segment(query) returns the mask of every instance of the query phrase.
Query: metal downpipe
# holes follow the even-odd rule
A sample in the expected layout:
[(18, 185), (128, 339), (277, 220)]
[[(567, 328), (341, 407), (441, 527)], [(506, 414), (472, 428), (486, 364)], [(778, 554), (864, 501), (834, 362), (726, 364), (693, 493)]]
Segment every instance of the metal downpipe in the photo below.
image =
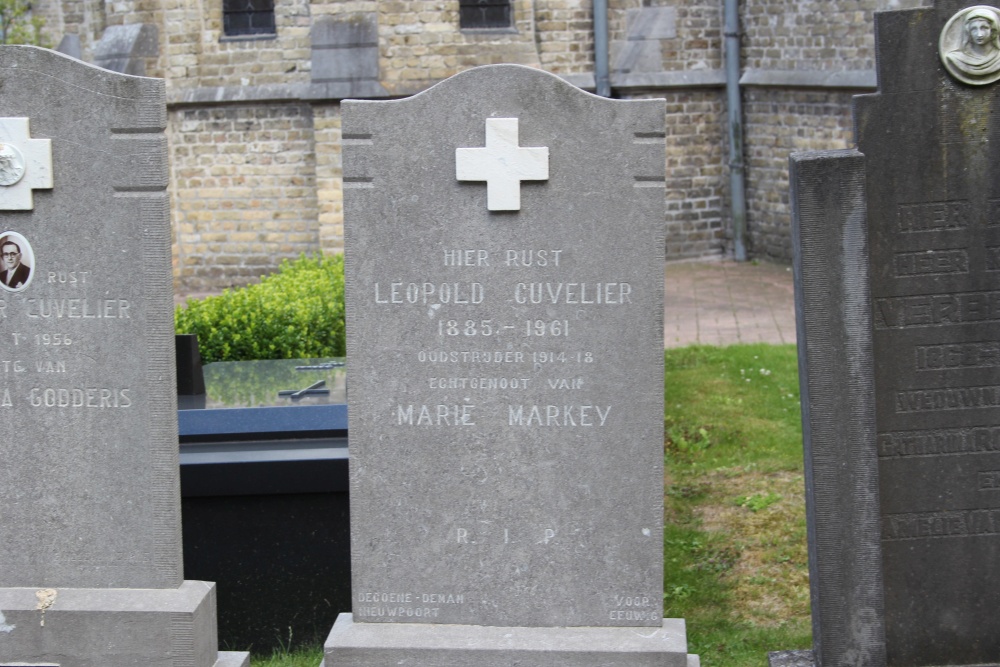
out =
[(744, 175), (743, 141), (744, 135), (740, 80), (740, 41), (739, 0), (724, 0), (725, 71), (726, 75), (727, 112), (729, 138), (729, 159), (731, 202), (731, 223), (734, 242), (734, 260), (739, 261), (747, 261), (745, 240), (747, 214)]
[(593, 11), (594, 15), (593, 22), (595, 58), (595, 80), (596, 94), (603, 97), (611, 97), (609, 65), (608, 0), (594, 0)]

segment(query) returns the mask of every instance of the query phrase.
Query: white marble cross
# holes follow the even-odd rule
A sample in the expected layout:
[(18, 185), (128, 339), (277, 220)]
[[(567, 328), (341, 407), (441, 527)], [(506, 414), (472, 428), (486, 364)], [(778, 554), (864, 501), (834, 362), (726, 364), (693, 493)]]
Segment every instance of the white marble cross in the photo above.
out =
[(486, 146), (481, 148), (456, 148), (456, 176), (459, 181), (485, 181), (487, 185), (487, 208), (491, 211), (520, 211), (520, 181), (543, 181), (549, 179), (548, 158), (548, 147), (518, 147), (518, 118), (487, 118), (486, 123)]
[(29, 118), (0, 118), (0, 210), (33, 210), (32, 189), (49, 189), (53, 187), (51, 139), (30, 139)]

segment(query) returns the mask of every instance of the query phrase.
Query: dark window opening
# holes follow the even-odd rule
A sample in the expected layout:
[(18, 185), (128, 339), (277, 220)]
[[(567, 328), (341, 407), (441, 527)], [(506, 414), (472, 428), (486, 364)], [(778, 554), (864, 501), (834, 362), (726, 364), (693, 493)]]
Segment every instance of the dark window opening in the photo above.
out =
[(460, 0), (460, 29), (486, 29), (511, 28), (511, 9), (509, 0)]
[(275, 35), (274, 0), (223, 0), (224, 35), (229, 36), (266, 35)]

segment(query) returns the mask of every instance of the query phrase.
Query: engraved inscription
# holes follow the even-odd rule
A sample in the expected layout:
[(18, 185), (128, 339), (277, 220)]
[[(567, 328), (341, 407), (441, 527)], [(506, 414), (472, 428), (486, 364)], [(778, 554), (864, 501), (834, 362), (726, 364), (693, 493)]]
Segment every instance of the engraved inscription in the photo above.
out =
[(132, 406), (131, 388), (101, 388), (97, 387), (83, 388), (42, 388), (36, 387), (31, 389), (28, 395), (28, 402), (32, 407), (59, 408), (94, 408), (98, 409), (119, 408), (128, 408)]
[(41, 299), (31, 298), (25, 300), (27, 317), (34, 319), (42, 318), (47, 319), (130, 319), (130, 301), (123, 299), (111, 299), (57, 298)]
[(54, 361), (50, 360), (36, 360), (36, 370), (40, 373), (66, 373), (66, 362), (62, 360), (58, 360)]
[(475, 426), (474, 415), (475, 405), (467, 404), (441, 405), (410, 405), (398, 405), (396, 411), (397, 424), (408, 426)]
[(995, 491), (1000, 490), (1000, 471), (982, 471), (978, 473), (978, 490), (983, 491)]
[(614, 595), (612, 604), (614, 608), (609, 611), (608, 620), (613, 621), (645, 621), (656, 620), (660, 613), (652, 597), (647, 595)]
[(527, 427), (533, 426), (548, 427), (603, 427), (606, 423), (611, 412), (612, 406), (583, 405), (508, 405), (508, 425)]
[(480, 249), (448, 249), (444, 251), (444, 266), (489, 266), (488, 255), (488, 251)]
[(365, 617), (432, 618), (438, 617), (442, 606), (465, 604), (465, 594), (437, 592), (432, 593), (398, 592), (394, 593), (380, 592), (360, 592), (355, 597), (357, 603), (354, 607), (354, 614)]
[(91, 273), (90, 271), (49, 271), (47, 274), (47, 284), (57, 284), (75, 286), (86, 284)]
[(897, 391), (895, 405), (897, 413), (942, 411), (1000, 407), (1000, 385), (990, 386), (929, 389), (902, 391)]
[(69, 346), (73, 344), (73, 339), (69, 334), (63, 333), (42, 333), (33, 335), (33, 339), (36, 346), (54, 347)]
[(986, 271), (1000, 271), (1000, 247), (985, 247), (986, 255)]
[(447, 378), (428, 378), (428, 389), (450, 389), (495, 390), (518, 389), (527, 389), (531, 383), (531, 378), (504, 378), (451, 377)]
[(475, 528), (469, 527), (455, 527), (453, 531), (449, 531), (448, 541), (453, 544), (464, 545), (480, 545), (491, 544), (495, 545), (522, 544), (531, 544), (539, 546), (546, 546), (555, 542), (559, 532), (556, 528), (549, 527), (541, 528), (534, 528), (520, 531), (503, 528), (501, 536), (499, 527), (489, 520), (481, 520)]
[(589, 305), (618, 305), (631, 304), (632, 285), (624, 282), (591, 283), (581, 282), (550, 282), (517, 283), (514, 290), (513, 300), (519, 304), (549, 305), (566, 304)]
[(971, 536), (1000, 535), (1000, 509), (978, 509), (953, 511), (898, 514), (884, 516), (882, 523), (882, 539), (888, 541), (966, 537)]
[(907, 204), (900, 204), (897, 210), (897, 217), (899, 232), (904, 233), (939, 231), (967, 228), (969, 222), (970, 204), (966, 201), (948, 201), (942, 202)]
[(458, 350), (442, 350), (420, 350), (417, 354), (417, 359), (420, 363), (443, 364), (453, 363), (458, 364), (487, 364), (520, 363), (524, 362), (524, 353), (519, 351)]
[(987, 226), (995, 226), (1000, 225), (1000, 199), (992, 199), (987, 202), (988, 212)]
[[(564, 251), (560, 249), (506, 249), (498, 253), (502, 259), (502, 266), (517, 268), (546, 267), (560, 267), (560, 257)], [(484, 249), (447, 249), (443, 251), (444, 266), (455, 267), (491, 267), (490, 252)]]
[(1000, 291), (989, 291), (952, 294), (941, 294), (906, 297), (893, 297), (876, 299), (874, 306), (874, 324), (876, 329), (904, 328), (947, 325), (1000, 320)]
[(917, 252), (907, 252), (897, 253), (894, 258), (894, 265), (896, 276), (901, 277), (958, 273), (968, 273), (969, 269), (968, 252), (964, 249), (950, 249), (946, 250), (929, 250)]
[(1000, 366), (1000, 342), (987, 341), (956, 344), (944, 344), (921, 346), (915, 346), (915, 367), (918, 371), (957, 368), (987, 368)]
[(505, 265), (509, 267), (523, 267), (527, 268), (535, 266), (539, 267), (560, 266), (560, 256), (564, 251), (560, 249), (543, 250), (515, 250), (509, 249), (505, 251)]
[(483, 284), (477, 282), (467, 283), (448, 283), (436, 284), (429, 282), (402, 282), (375, 283), (374, 288), (374, 303), (383, 304), (436, 305), (444, 304), (465, 305), (482, 303), (484, 298)]
[(880, 433), (878, 437), (878, 454), (880, 458), (898, 458), (949, 455), (959, 455), (992, 452), (1000, 452), (1000, 427), (967, 428), (924, 430)]

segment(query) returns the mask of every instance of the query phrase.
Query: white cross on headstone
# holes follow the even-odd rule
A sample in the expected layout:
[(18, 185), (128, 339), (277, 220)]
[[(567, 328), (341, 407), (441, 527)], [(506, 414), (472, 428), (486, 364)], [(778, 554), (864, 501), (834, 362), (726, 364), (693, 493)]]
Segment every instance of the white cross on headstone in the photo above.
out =
[(51, 139), (30, 139), (29, 118), (0, 118), (0, 210), (33, 210), (32, 189), (49, 189), (53, 187)]
[(456, 176), (459, 181), (485, 181), (487, 185), (487, 208), (491, 211), (520, 211), (520, 181), (543, 181), (549, 178), (547, 147), (518, 147), (518, 118), (487, 118), (486, 123), (486, 146), (482, 148), (456, 148)]

